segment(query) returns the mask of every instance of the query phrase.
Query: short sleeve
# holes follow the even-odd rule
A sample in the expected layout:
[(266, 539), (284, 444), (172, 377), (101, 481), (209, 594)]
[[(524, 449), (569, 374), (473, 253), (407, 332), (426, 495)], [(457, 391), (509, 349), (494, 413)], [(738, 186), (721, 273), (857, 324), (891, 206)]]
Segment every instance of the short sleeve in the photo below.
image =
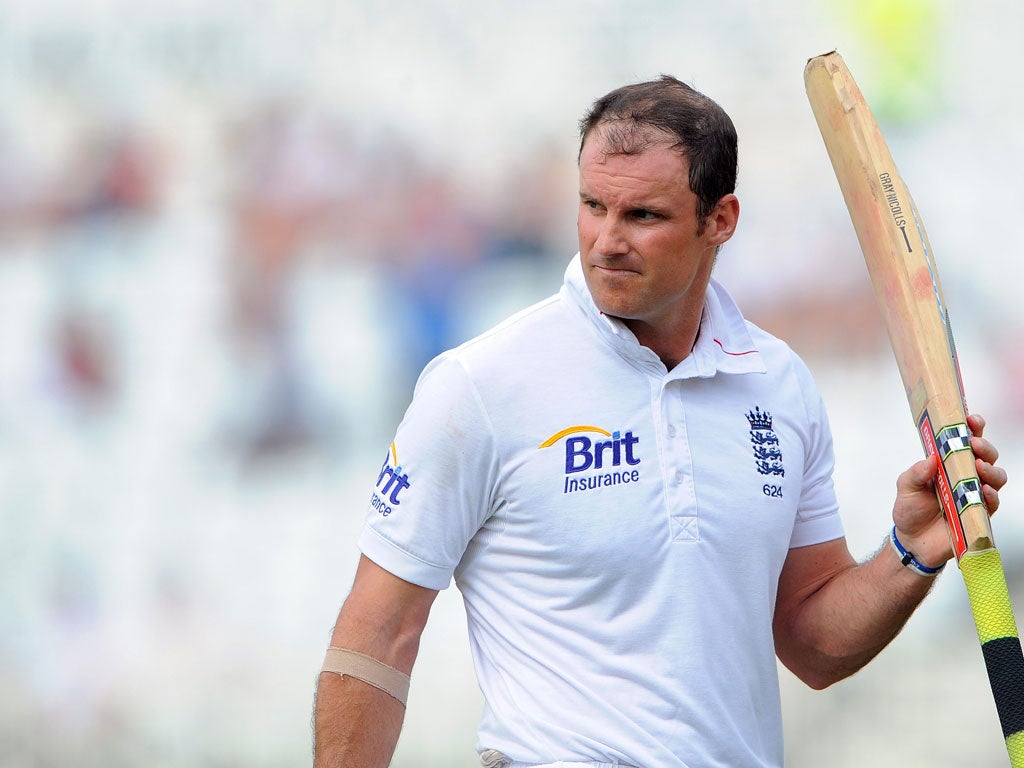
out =
[(798, 376), (806, 410), (807, 422), (807, 444), (804, 476), (796, 519), (790, 543), (791, 548), (811, 545), (840, 538), (845, 535), (838, 508), (833, 479), (835, 464), (832, 435), (824, 403), (809, 371), (801, 361), (797, 367)]
[(413, 399), (382, 462), (371, 496), (359, 547), (364, 555), (399, 578), (432, 589), (447, 588), (468, 544), (493, 510), (498, 470), (493, 430), (474, 384), (454, 354), (448, 352), (431, 362), (421, 375), (415, 389)]

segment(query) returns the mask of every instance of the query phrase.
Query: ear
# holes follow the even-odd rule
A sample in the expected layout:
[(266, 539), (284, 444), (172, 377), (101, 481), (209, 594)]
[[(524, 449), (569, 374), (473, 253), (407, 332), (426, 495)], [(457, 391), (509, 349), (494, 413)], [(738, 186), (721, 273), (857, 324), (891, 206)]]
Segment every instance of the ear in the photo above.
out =
[(736, 230), (739, 213), (739, 201), (735, 194), (730, 193), (722, 197), (718, 202), (715, 208), (706, 220), (705, 231), (710, 246), (718, 247), (730, 239)]

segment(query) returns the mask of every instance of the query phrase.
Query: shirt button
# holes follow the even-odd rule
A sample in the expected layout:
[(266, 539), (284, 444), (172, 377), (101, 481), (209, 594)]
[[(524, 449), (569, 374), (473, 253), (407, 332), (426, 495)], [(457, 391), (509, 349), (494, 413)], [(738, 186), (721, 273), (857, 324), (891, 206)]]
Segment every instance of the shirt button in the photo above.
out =
[(677, 471), (675, 475), (675, 479), (677, 484), (682, 484), (684, 477), (682, 471)]
[(675, 425), (669, 425), (667, 431), (667, 433), (670, 438), (674, 438), (676, 434), (676, 430), (674, 426)]

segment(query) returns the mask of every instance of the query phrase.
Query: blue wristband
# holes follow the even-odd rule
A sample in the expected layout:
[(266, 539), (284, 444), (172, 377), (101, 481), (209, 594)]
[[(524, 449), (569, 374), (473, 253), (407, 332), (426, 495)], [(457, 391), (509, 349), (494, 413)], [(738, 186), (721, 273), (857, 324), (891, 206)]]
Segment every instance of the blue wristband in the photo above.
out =
[(890, 543), (896, 552), (900, 557), (902, 564), (919, 575), (926, 577), (934, 577), (944, 569), (945, 563), (937, 568), (932, 568), (924, 565), (917, 560), (912, 553), (905, 549), (897, 538), (896, 531), (896, 527), (894, 524), (889, 539)]

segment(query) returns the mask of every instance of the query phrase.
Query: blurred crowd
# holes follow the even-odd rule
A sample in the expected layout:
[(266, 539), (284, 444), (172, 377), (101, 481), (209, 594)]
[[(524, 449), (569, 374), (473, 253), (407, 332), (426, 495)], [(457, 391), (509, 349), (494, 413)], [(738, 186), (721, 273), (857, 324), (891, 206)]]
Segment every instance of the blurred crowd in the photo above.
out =
[[(30, 134), (0, 138), (0, 524), (8, 533), (0, 548), (0, 714), (0, 765), (65, 765), (72, 754), (95, 755), (75, 764), (195, 764), (196, 754), (252, 761), (258, 741), (240, 750), (230, 733), (206, 734), (191, 687), (200, 679), (213, 684), (260, 666), (259, 653), (237, 655), (234, 667), (221, 668), (227, 639), (263, 611), (282, 605), (298, 616), (272, 625), (267, 648), (292, 686), (307, 687), (295, 666), (332, 618), (318, 598), (340, 599), (343, 587), (319, 583), (325, 573), (346, 573), (351, 542), (344, 539), (361, 514), (358, 503), (342, 508), (349, 470), (357, 475), (352, 495), (362, 501), (364, 461), (388, 443), (421, 368), (431, 357), (554, 289), (573, 247), (573, 156), (541, 143), (501, 166), (503, 173), (468, 179), (424, 152), (413, 136), (360, 134), (347, 118), (276, 99), (212, 123), (205, 164), (178, 138), (148, 124), (110, 119), (71, 120), (50, 143)], [(226, 684), (205, 698), (206, 717), (217, 723), (244, 698), (246, 689)], [(307, 735), (301, 730), (270, 727), (262, 749), (270, 765)], [(223, 564), (257, 555), (260, 575)], [(284, 512), (312, 492), (317, 502), (295, 517)], [(321, 519), (336, 543), (306, 538)], [(262, 707), (272, 711), (274, 698), (257, 686)], [(145, 688), (171, 684), (153, 700)], [(321, 557), (324, 568), (299, 566)], [(304, 700), (289, 714), (303, 717)]]
[[(373, 307), (373, 331), (382, 349), (391, 344), (385, 367), (399, 398), (406, 398), (417, 373), (431, 357), (482, 329), (502, 308), (525, 303), (558, 286), (549, 279), (572, 252), (572, 158), (550, 146), (537, 146), (504, 167), (501, 178), (465, 179), (418, 152), (414, 137), (376, 136), (361, 139), (345, 119), (278, 100), (222, 123), (217, 155), (220, 166), (202, 174), (213, 191), (205, 215), (221, 235), (204, 253), (177, 253), (183, 264), (201, 258), (207, 264), (183, 280), (219, 275), (213, 314), (203, 333), (217, 339), (250, 408), (233, 427), (241, 450), (262, 454), (305, 444), (324, 428), (316, 400), (324, 388), (308, 378), (317, 374), (317, 363), (306, 358), (311, 310), (301, 284), (318, 278), (363, 281), (373, 292), (347, 315), (342, 305), (315, 330), (338, 340), (366, 332), (362, 303)], [(179, 149), (164, 135), (127, 124), (98, 124), (70, 138), (57, 163), (10, 144), (0, 144), (0, 258), (30, 257), (40, 261), (47, 293), (36, 317), (44, 325), (45, 350), (36, 384), (73, 411), (95, 412), (115, 402), (135, 371), (126, 361), (124, 318), (113, 310), (135, 286), (114, 273), (142, 269), (177, 214), (173, 188)], [(343, 304), (351, 298), (342, 292), (323, 301)]]

